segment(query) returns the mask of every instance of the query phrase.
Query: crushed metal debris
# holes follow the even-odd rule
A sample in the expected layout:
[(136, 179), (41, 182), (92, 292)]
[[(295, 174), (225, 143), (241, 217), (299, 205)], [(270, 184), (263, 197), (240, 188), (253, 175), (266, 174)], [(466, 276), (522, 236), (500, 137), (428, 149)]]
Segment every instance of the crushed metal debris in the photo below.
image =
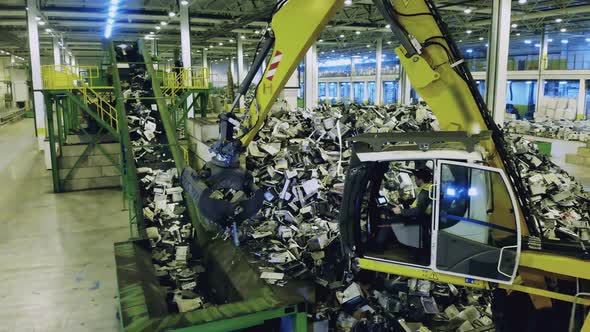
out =
[[(198, 309), (210, 305), (203, 294), (199, 275), (205, 271), (195, 250), (194, 241), (194, 231), (187, 213), (175, 164), (168, 146), (163, 126), (157, 106), (154, 101), (151, 82), (144, 64), (129, 63), (128, 80), (122, 80), (122, 84), (133, 155), (136, 165), (145, 226), (145, 238), (149, 239), (152, 249), (152, 260), (156, 276), (167, 293), (167, 299), (170, 307), (182, 312)], [(134, 50), (118, 51), (122, 56), (130, 53), (134, 54)]]

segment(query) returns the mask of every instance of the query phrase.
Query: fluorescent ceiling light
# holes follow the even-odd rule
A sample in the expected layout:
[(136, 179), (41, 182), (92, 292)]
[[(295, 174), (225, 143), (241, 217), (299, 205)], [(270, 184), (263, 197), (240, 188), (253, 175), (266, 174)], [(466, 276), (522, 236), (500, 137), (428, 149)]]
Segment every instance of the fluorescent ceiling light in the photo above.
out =
[(513, 28), (517, 28), (518, 26), (519, 25), (515, 23), (510, 26)]
[(560, 18), (556, 18), (555, 21), (557, 23), (561, 23), (563, 20)]
[(189, 3), (190, 2), (186, 0), (182, 0), (181, 2), (180, 0), (180, 4), (184, 6), (188, 5)]
[(175, 17), (176, 15), (176, 13), (172, 11), (168, 13), (169, 17)]
[(470, 30), (466, 30), (467, 35), (468, 34), (470, 34), (474, 31)]
[(47, 23), (43, 21), (39, 21), (38, 24), (41, 26), (43, 26)]
[(525, 40), (524, 43), (526, 44), (530, 44), (533, 42), (530, 40)]
[(160, 25), (165, 26), (169, 24), (165, 21), (161, 21), (160, 24)]
[(472, 9), (468, 8), (467, 7), (464, 11), (465, 14), (471, 14), (472, 13)]

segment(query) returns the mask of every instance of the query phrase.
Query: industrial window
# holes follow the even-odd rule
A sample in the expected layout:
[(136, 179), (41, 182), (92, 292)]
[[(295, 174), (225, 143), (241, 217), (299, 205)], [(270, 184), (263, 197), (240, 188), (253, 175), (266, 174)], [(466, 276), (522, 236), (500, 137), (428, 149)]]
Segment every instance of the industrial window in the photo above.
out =
[(326, 82), (321, 82), (319, 83), (318, 84), (318, 94), (320, 101), (324, 101), (326, 98)]
[(364, 89), (365, 83), (363, 82), (355, 82), (353, 83), (354, 95), (353, 93), (354, 98), (354, 102), (359, 104), (363, 103), (364, 99)]
[(537, 87), (537, 80), (507, 80), (506, 103), (506, 112), (511, 115), (512, 118), (519, 119), (525, 119), (532, 120), (536, 109)]
[(541, 47), (541, 40), (540, 36), (531, 36), (521, 37), (511, 36), (509, 46), (508, 69), (510, 71), (537, 70), (539, 62), (539, 55)]
[(368, 94), (367, 99), (369, 104), (375, 104), (375, 91), (376, 85), (374, 81), (369, 81), (371, 82), (367, 82), (367, 90)]
[(343, 101), (350, 101), (351, 85), (349, 82), (341, 82), (340, 85), (340, 99)]
[(410, 99), (411, 103), (417, 103), (420, 99), (420, 97), (416, 91), (413, 87), (411, 87), (410, 92)]
[(485, 92), (486, 84), (485, 80), (476, 80), (475, 83), (476, 81), (477, 88), (481, 96), (485, 96)]
[(575, 70), (590, 69), (590, 38), (582, 33), (561, 33), (557, 35), (550, 35), (548, 38), (548, 69), (557, 70)]
[(328, 95), (330, 98), (331, 103), (335, 103), (338, 95), (338, 86), (336, 82), (329, 82), (328, 85)]
[(398, 79), (394, 81), (384, 81), (383, 84), (383, 100), (384, 104), (389, 104), (396, 103), (398, 94), (399, 83)]

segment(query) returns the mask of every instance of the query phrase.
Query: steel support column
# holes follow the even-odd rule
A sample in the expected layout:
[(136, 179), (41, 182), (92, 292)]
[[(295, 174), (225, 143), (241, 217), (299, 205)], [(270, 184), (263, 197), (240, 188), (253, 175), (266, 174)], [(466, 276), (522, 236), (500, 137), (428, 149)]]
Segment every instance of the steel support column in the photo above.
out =
[(408, 76), (404, 68), (400, 67), (399, 85), (398, 90), (398, 96), (399, 94), (398, 102), (402, 104), (406, 105), (411, 103), (411, 84), (409, 80)]
[(492, 13), (492, 20), (488, 56), (486, 100), (487, 105), (493, 115), (494, 119), (497, 124), (503, 124), (504, 120), (506, 104), (506, 93), (507, 71), (508, 52), (510, 31), (511, 0), (499, 0), (494, 2)]
[(539, 50), (538, 76), (537, 85), (537, 94), (535, 103), (537, 111), (539, 109), (541, 98), (544, 92), (544, 86), (542, 77), (544, 72), (547, 68), (548, 62), (548, 39), (546, 31), (546, 27), (544, 27), (541, 36), (541, 46)]
[(376, 45), (376, 66), (375, 87), (375, 91), (374, 102), (377, 106), (382, 104), (382, 77), (381, 73), (382, 69), (382, 38), (378, 38)]
[(318, 72), (317, 51), (315, 43), (310, 48), (306, 54), (305, 59), (305, 82), (304, 80), (305, 105), (304, 103), (305, 108), (309, 109), (317, 106), (318, 98)]
[(56, 70), (59, 70), (59, 66), (62, 64), (61, 49), (59, 43), (59, 39), (56, 37), (54, 37), (53, 40), (53, 49), (54, 65), (56, 65)]
[(208, 66), (208, 51), (207, 49), (203, 49), (202, 54), (202, 67), (207, 68)]
[(29, 9), (27, 12), (28, 35), (31, 66), (31, 75), (32, 81), (35, 116), (36, 135), (37, 135), (39, 149), (44, 151), (44, 141), (46, 137), (46, 119), (45, 100), (42, 91), (43, 88), (41, 70), (40, 49), (39, 41), (38, 26), (35, 18), (38, 16), (37, 1), (35, 0), (27, 0), (27, 5)]
[[(242, 36), (238, 36), (236, 40), (237, 40), (237, 58), (236, 56), (237, 64), (237, 82), (240, 86), (245, 77), (246, 73), (244, 69), (244, 62), (243, 43)], [(240, 101), (240, 106), (239, 104), (240, 109), (244, 109), (245, 105), (244, 104), (244, 98), (241, 98)]]
[[(181, 42), (182, 60), (183, 66), (187, 71), (187, 80), (190, 82), (185, 82), (188, 86), (192, 86), (192, 74), (190, 69), (192, 65), (191, 50), (190, 30), (189, 9), (189, 5), (185, 6), (180, 6), (180, 26)], [(188, 117), (193, 119), (194, 115), (194, 108), (191, 106), (188, 110)], [(194, 95), (190, 94), (187, 100), (187, 105), (189, 106), (193, 104), (193, 96)]]

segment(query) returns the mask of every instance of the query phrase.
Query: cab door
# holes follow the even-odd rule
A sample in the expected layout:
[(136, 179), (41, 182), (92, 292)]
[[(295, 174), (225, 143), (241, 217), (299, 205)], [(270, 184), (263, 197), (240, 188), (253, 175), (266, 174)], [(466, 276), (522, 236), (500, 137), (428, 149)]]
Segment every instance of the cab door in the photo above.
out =
[(510, 183), (503, 170), (495, 168), (459, 162), (438, 160), (435, 175), (436, 189), (435, 187), (436, 201), (433, 219), (431, 265), (435, 271), (464, 277), (509, 284), (514, 281), (520, 255), (521, 235), (519, 215), (516, 208), (517, 202)]

